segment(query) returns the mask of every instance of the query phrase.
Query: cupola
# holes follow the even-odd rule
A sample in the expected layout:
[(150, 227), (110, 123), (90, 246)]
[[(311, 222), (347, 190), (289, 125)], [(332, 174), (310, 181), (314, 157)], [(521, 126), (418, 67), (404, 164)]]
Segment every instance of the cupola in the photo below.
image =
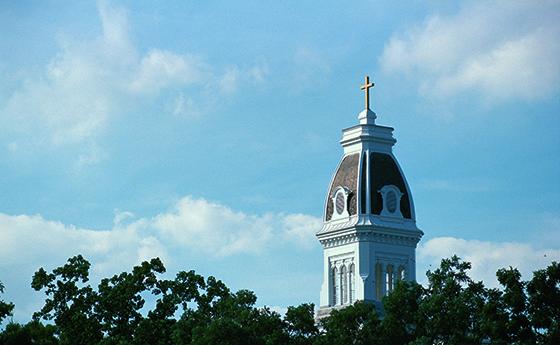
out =
[(358, 116), (358, 125), (342, 130), (342, 138), (340, 142), (343, 148), (343, 154), (330, 182), (325, 200), (323, 225), (317, 236), (323, 248), (323, 283), (321, 287), (319, 318), (329, 315), (331, 310), (344, 307), (358, 300), (363, 300), (373, 303), (381, 309), (381, 299), (393, 290), (398, 280), (415, 280), (415, 249), (424, 232), (416, 227), (415, 212), (411, 192), (403, 172), (393, 152), (396, 140), (393, 136), (393, 128), (376, 124), (377, 115), (369, 108), (369, 90), (373, 85), (366, 76), (365, 84), (360, 87), (365, 93), (365, 108)]
[[(392, 150), (397, 140), (393, 137), (393, 128), (376, 124), (377, 115), (369, 109), (369, 96), (366, 96), (366, 108), (358, 116), (358, 124), (343, 130), (341, 144), (344, 150), (343, 156), (334, 174), (328, 189), (324, 211), (324, 230), (328, 230), (331, 226), (340, 227), (341, 223), (364, 224), (372, 224), (376, 222), (400, 220), (411, 224), (415, 224), (415, 213), (411, 193), (403, 172)], [(367, 77), (364, 88), (373, 86)]]

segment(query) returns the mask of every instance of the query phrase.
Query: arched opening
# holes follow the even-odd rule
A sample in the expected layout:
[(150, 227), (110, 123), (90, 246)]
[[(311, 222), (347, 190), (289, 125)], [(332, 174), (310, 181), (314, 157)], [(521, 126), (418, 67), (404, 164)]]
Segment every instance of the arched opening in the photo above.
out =
[(404, 267), (402, 265), (400, 266), (399, 266), (398, 270), (398, 274), (397, 276), (399, 280), (406, 280), (406, 276)]
[(332, 272), (332, 304), (333, 306), (337, 304), (338, 297), (339, 283), (337, 268), (335, 267), (333, 267)]
[(381, 300), (382, 294), (382, 268), (380, 263), (378, 261), (375, 266), (375, 276), (376, 282), (375, 286), (376, 290), (376, 294), (377, 300)]
[(347, 271), (345, 266), (341, 266), (341, 272), (340, 276), (341, 280), (341, 304), (344, 304), (348, 302), (348, 282)]
[(393, 267), (392, 265), (388, 265), (386, 271), (386, 295), (393, 290), (394, 285), (393, 272)]
[(355, 301), (355, 265), (353, 264), (351, 264), (349, 268), (349, 302), (352, 303)]

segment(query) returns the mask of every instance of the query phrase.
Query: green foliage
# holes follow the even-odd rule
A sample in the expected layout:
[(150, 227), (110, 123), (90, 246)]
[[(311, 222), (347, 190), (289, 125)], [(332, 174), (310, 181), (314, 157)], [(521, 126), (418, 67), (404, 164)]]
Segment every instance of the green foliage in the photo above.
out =
[[(143, 318), (140, 311), (144, 306), (145, 300), (141, 294), (146, 291), (157, 293), (161, 293), (161, 289), (156, 289), (158, 281), (156, 274), (165, 272), (165, 268), (159, 259), (153, 259), (149, 262), (144, 262), (139, 266), (134, 267), (131, 273), (124, 272), (107, 279), (103, 279), (99, 285), (94, 308), (103, 333), (108, 335), (108, 338), (114, 339), (114, 344), (123, 343), (131, 343), (135, 332)], [(162, 317), (173, 315), (174, 307), (162, 302), (157, 304), (160, 308), (156, 308), (155, 314), (162, 314), (160, 304), (171, 310), (171, 315), (167, 315), (164, 311)]]
[(384, 297), (383, 302), (385, 314), (381, 327), (381, 343), (388, 344), (407, 344), (416, 338), (419, 331), (418, 327), (424, 323), (420, 320), (419, 307), (421, 304), (425, 291), (423, 287), (415, 282), (398, 281), (394, 290), (388, 296)]
[[(384, 298), (382, 306), (366, 302), (357, 302), (345, 308), (333, 310), (330, 315), (317, 323), (314, 317), (314, 304), (289, 307), (284, 317), (268, 308), (255, 308), (257, 297), (249, 290), (232, 291), (221, 281), (213, 277), (204, 278), (193, 271), (181, 271), (172, 279), (161, 279), (166, 268), (158, 258), (144, 262), (127, 272), (102, 279), (96, 289), (89, 285), (89, 262), (79, 255), (69, 259), (66, 264), (49, 273), (42, 268), (33, 275), (32, 288), (46, 294), (45, 304), (34, 315), (34, 320), (25, 325), (9, 323), (0, 335), (0, 345), (17, 344), (64, 345), (68, 344), (115, 345), (200, 345), (204, 344), (255, 345), (419, 344), (560, 344), (560, 265), (555, 262), (546, 268), (535, 272), (531, 281), (522, 281), (518, 270), (510, 267), (496, 272), (501, 289), (489, 289), (467, 276), (471, 265), (455, 256), (442, 260), (440, 267), (427, 273), (428, 285), (424, 287), (414, 282), (398, 281), (392, 292)], [(13, 305), (0, 300), (0, 319), (13, 313)]]
[(482, 284), (472, 281), (466, 271), (471, 268), (470, 263), (461, 261), (456, 255), (449, 259), (443, 259), (439, 268), (432, 272), (427, 271), (428, 286), (425, 290), (418, 309), (419, 314), (417, 318), (419, 330), (419, 335), (431, 343), (454, 344), (480, 344), (483, 338), (480, 329), (480, 320), (478, 316), (484, 304), (484, 288)]
[(379, 324), (379, 320), (374, 305), (370, 303), (359, 301), (348, 307), (338, 310), (333, 310), (329, 316), (321, 321), (323, 327), (325, 332), (319, 340), (318, 344), (342, 345), (346, 344), (367, 345), (381, 344), (378, 342)]
[(0, 334), (0, 345), (54, 345), (59, 344), (58, 340), (55, 336), (56, 327), (53, 325), (44, 325), (37, 321), (32, 321), (25, 325), (22, 325), (15, 323), (8, 324), (4, 332)]
[(48, 296), (42, 309), (33, 315), (34, 320), (44, 319), (53, 320), (56, 325), (61, 344), (93, 345), (98, 343), (103, 337), (102, 329), (100, 323), (100, 316), (95, 312), (94, 307), (97, 301), (97, 295), (89, 285), (84, 284), (88, 282), (90, 263), (80, 255), (68, 259), (65, 265), (54, 270), (49, 274), (42, 267), (33, 275), (31, 287), (37, 291), (42, 290)]
[(527, 297), (525, 292), (526, 282), (521, 281), (521, 275), (518, 269), (511, 268), (498, 270), (496, 274), (498, 280), (503, 287), (503, 293), (501, 294), (502, 304), (502, 313), (506, 316), (507, 320), (504, 324), (504, 328), (505, 336), (501, 340), (506, 343), (510, 343), (514, 342), (521, 343), (533, 343), (535, 336), (529, 319), (527, 313)]
[[(0, 300), (0, 323), (7, 317), (12, 315), (12, 313), (14, 308), (14, 304), (12, 303), (8, 303), (2, 300)], [(0, 293), (4, 293), (4, 286), (0, 280)]]
[(319, 334), (319, 330), (314, 319), (314, 304), (303, 304), (296, 307), (288, 307), (284, 320), (285, 321), (286, 329), (291, 340), (291, 343), (295, 345), (308, 345), (313, 344)]
[(539, 270), (535, 272), (532, 280), (527, 283), (528, 300), (529, 302), (528, 308), (531, 321), (536, 331), (539, 343), (546, 344), (560, 344), (560, 263), (554, 262), (545, 269)]
[(274, 313), (267, 309), (259, 309), (254, 307), (257, 298), (251, 291), (243, 290), (233, 293), (220, 281), (210, 276), (206, 282), (205, 293), (201, 293), (197, 301), (197, 308), (183, 315), (179, 327), (182, 331), (191, 330), (183, 339), (191, 342), (186, 341), (180, 344), (248, 344), (285, 344), (287, 339), (284, 333), (283, 325), (278, 314)]

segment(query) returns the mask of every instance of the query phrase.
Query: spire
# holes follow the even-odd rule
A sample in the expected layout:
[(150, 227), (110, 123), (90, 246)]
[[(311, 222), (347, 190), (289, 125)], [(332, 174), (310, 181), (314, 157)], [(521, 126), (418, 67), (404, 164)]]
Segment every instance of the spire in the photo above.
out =
[(375, 124), (376, 114), (372, 111), (370, 110), (369, 105), (369, 89), (373, 87), (374, 87), (374, 83), (369, 81), (369, 76), (365, 75), (365, 81), (364, 85), (361, 85), (359, 89), (364, 90), (365, 94), (365, 109), (359, 114), (358, 118), (360, 122), (360, 124)]

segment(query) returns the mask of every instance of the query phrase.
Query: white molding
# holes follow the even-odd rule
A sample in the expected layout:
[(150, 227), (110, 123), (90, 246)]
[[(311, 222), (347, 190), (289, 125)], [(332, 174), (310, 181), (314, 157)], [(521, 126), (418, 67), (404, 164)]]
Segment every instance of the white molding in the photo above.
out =
[[(344, 186), (339, 186), (332, 192), (331, 198), (333, 205), (333, 213), (331, 216), (331, 220), (334, 221), (341, 219), (347, 219), (350, 215), (348, 211), (348, 206), (350, 190)], [(336, 198), (337, 200), (338, 195), (342, 195), (343, 201), (343, 208), (341, 212), (338, 212)]]
[[(397, 186), (393, 185), (384, 185), (380, 190), (376, 191), (382, 195), (383, 208), (380, 215), (385, 217), (396, 218), (402, 219), (403, 217), (401, 210), (401, 201), (403, 194)], [(391, 192), (394, 193), (396, 200), (395, 210), (392, 213), (387, 205), (388, 201), (388, 196)]]
[(391, 234), (386, 234), (375, 232), (366, 232), (362, 233), (356, 233), (319, 240), (325, 250), (327, 248), (337, 247), (352, 243), (363, 241), (380, 243), (384, 243), (396, 245), (402, 245), (415, 248), (421, 237), (413, 236), (407, 236)]

